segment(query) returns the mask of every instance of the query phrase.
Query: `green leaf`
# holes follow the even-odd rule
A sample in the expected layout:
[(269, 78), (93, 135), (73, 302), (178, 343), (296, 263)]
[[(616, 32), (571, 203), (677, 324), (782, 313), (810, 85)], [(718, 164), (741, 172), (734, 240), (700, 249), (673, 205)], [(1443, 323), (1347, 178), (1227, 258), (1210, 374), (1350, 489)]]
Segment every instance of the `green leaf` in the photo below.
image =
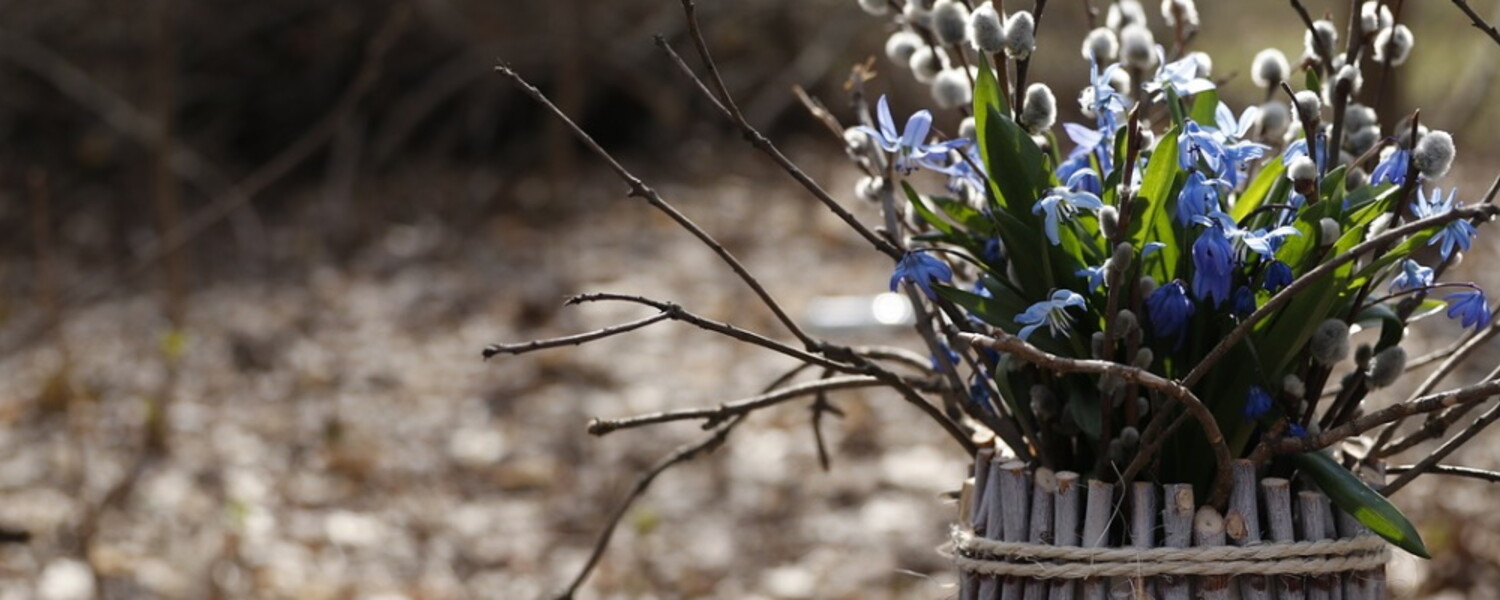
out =
[(953, 226), (933, 212), (925, 205), (920, 196), (908, 182), (902, 180), (901, 184), (909, 203), (922, 219), (938, 231), (951, 236), (956, 235)]
[(1181, 249), (1176, 242), (1176, 233), (1172, 225), (1172, 217), (1168, 205), (1172, 202), (1181, 170), (1177, 160), (1177, 149), (1179, 129), (1174, 127), (1162, 136), (1148, 163), (1139, 194), (1135, 199), (1128, 234), (1130, 240), (1137, 250), (1143, 249), (1146, 243), (1154, 241), (1166, 244), (1158, 253), (1163, 267), (1161, 282), (1165, 283), (1174, 277)]
[(988, 107), (994, 107), (1002, 114), (1007, 114), (1011, 112), (1000, 89), (992, 67), (987, 57), (980, 53), (979, 60), (979, 74), (975, 84), (975, 88), (973, 96), (973, 113), (976, 118), (976, 128), (979, 120), (983, 120)]
[(1192, 108), (1188, 117), (1193, 121), (1200, 124), (1216, 125), (1216, 112), (1220, 101), (1216, 91), (1211, 89), (1195, 95)]
[[(1010, 289), (998, 286), (988, 286), (991, 292), (991, 297), (985, 297), (948, 286), (936, 285), (933, 289), (939, 296), (956, 304), (984, 322), (1013, 334), (1018, 334), (1021, 326), (1014, 321), (1014, 317), (1028, 308), (1029, 304)], [(1067, 339), (1056, 339), (1040, 333), (1029, 338), (1031, 344), (1050, 353), (1067, 355), (1073, 352), (1064, 344)]]
[(982, 213), (966, 203), (955, 199), (943, 197), (931, 197), (930, 199), (944, 215), (973, 234), (989, 238), (996, 236), (997, 232), (995, 223)]
[(1381, 328), (1381, 334), (1375, 348), (1376, 352), (1399, 344), (1403, 338), (1406, 325), (1393, 310), (1385, 304), (1378, 304), (1369, 307), (1360, 312), (1356, 317), (1356, 321), (1364, 328), (1378, 323)]
[(1316, 91), (1322, 89), (1320, 78), (1315, 68), (1309, 66), (1305, 71), (1305, 89)]
[[(1277, 186), (1278, 182), (1283, 181), (1285, 167), (1282, 162), (1274, 158), (1268, 161), (1239, 197), (1230, 212), (1231, 216), (1237, 221), (1242, 220), (1252, 212), (1265, 204), (1278, 204), (1285, 193), (1285, 186)], [(1281, 193), (1272, 193), (1279, 188)]]
[(1322, 452), (1311, 452), (1291, 456), (1294, 461), (1323, 491), (1335, 505), (1375, 533), (1395, 545), (1421, 558), (1430, 559), (1430, 554), (1416, 529), (1400, 511), (1384, 497)]

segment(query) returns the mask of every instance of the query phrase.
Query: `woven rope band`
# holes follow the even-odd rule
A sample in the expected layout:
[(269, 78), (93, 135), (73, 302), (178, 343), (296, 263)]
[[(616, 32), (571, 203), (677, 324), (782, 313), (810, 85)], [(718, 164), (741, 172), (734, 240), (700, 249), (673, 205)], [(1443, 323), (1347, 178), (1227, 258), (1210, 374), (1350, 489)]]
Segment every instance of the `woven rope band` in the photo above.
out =
[(1389, 558), (1389, 549), (1384, 541), (1372, 535), (1340, 540), (1258, 544), (1241, 547), (1149, 548), (1086, 548), (997, 541), (975, 537), (972, 531), (955, 528), (952, 537), (953, 560), (962, 571), (984, 575), (1003, 575), (1042, 579), (1079, 579), (1097, 577), (1179, 575), (1311, 575), (1369, 570), (1385, 565)]

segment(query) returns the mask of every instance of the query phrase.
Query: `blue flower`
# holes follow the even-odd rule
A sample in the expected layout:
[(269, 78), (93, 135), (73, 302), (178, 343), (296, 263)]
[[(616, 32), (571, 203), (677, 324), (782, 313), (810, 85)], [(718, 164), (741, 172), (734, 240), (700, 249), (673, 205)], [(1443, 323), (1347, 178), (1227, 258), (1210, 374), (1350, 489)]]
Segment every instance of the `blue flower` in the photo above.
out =
[(936, 299), (936, 295), (931, 286), (932, 281), (936, 280), (943, 283), (952, 283), (953, 272), (950, 266), (944, 261), (919, 250), (906, 253), (897, 264), (890, 281), (890, 290), (895, 292), (902, 281), (909, 282), (919, 287), (929, 299)]
[(1086, 266), (1075, 273), (1077, 276), (1086, 278), (1088, 283), (1087, 290), (1090, 294), (1094, 292), (1104, 283), (1107, 265), (1101, 265), (1097, 267)]
[(993, 410), (989, 401), (990, 397), (990, 391), (984, 380), (985, 375), (982, 372), (973, 379), (969, 389), (969, 399), (984, 415), (995, 416)]
[(961, 138), (930, 145), (926, 141), (931, 130), (932, 118), (930, 111), (923, 109), (911, 115), (902, 131), (898, 135), (886, 97), (882, 95), (877, 104), (877, 117), (880, 128), (879, 132), (867, 126), (859, 126), (859, 130), (868, 134), (885, 150), (896, 154), (895, 168), (905, 174), (909, 174), (919, 166), (938, 169), (945, 168), (950, 151), (968, 144), (968, 139)]
[(1409, 167), (1410, 159), (1410, 151), (1398, 148), (1378, 164), (1371, 174), (1370, 179), (1372, 184), (1392, 183), (1398, 185), (1404, 184)]
[(1084, 112), (1094, 114), (1097, 118), (1099, 130), (1112, 134), (1118, 127), (1118, 115), (1124, 111), (1126, 106), (1124, 98), (1111, 84), (1114, 73), (1121, 68), (1119, 63), (1112, 64), (1101, 71), (1096, 63), (1091, 58), (1090, 85), (1080, 93), (1080, 105)]
[(1200, 161), (1213, 174), (1217, 175), (1224, 172), (1225, 163), (1228, 159), (1227, 152), (1224, 146), (1223, 139), (1216, 131), (1204, 128), (1189, 119), (1178, 139), (1179, 164), (1183, 170), (1191, 170), (1199, 166)]
[(998, 237), (987, 240), (982, 250), (981, 258), (992, 265), (998, 265), (1004, 262), (1005, 256), (1004, 250)]
[(1256, 420), (1261, 418), (1269, 412), (1273, 406), (1273, 399), (1264, 389), (1259, 386), (1251, 386), (1249, 389), (1243, 413), (1248, 420)]
[(1217, 86), (1211, 81), (1197, 76), (1199, 70), (1198, 57), (1193, 54), (1172, 63), (1166, 63), (1162, 45), (1156, 45), (1158, 68), (1152, 80), (1143, 84), (1144, 91), (1153, 95), (1153, 99), (1160, 99), (1165, 93), (1165, 88), (1170, 87), (1180, 96), (1190, 95), (1213, 89)]
[(1294, 438), (1306, 438), (1308, 434), (1304, 426), (1297, 423), (1289, 423), (1287, 431), (1287, 435), (1288, 435)]
[(1102, 194), (1103, 186), (1102, 181), (1097, 173), (1091, 168), (1083, 167), (1070, 172), (1064, 180), (1068, 188), (1082, 192), (1086, 192), (1096, 196)]
[(1278, 260), (1274, 260), (1267, 266), (1263, 285), (1264, 289), (1273, 293), (1290, 284), (1294, 278), (1291, 268), (1284, 262)]
[(1047, 325), (1052, 336), (1067, 335), (1072, 324), (1072, 317), (1065, 312), (1068, 307), (1083, 307), (1085, 302), (1082, 296), (1070, 290), (1060, 289), (1053, 291), (1050, 299), (1034, 304), (1015, 318), (1015, 323), (1023, 325), (1018, 334), (1021, 339), (1025, 340), (1039, 327)]
[[(1469, 250), (1472, 237), (1477, 232), (1475, 227), (1466, 220), (1458, 219), (1448, 223), (1429, 240), (1429, 245), (1442, 244), (1440, 253), (1444, 260), (1448, 260), (1456, 246), (1465, 251)], [(1412, 204), (1412, 212), (1417, 218), (1422, 219), (1445, 214), (1457, 207), (1461, 207), (1462, 203), (1455, 204), (1456, 188), (1449, 192), (1446, 199), (1441, 198), (1441, 189), (1434, 188), (1429, 199), (1423, 199), (1419, 190), (1417, 201)]]
[(1047, 237), (1054, 246), (1060, 244), (1058, 222), (1069, 218), (1079, 209), (1098, 210), (1104, 207), (1099, 197), (1086, 191), (1075, 191), (1066, 187), (1055, 187), (1033, 206), (1033, 214), (1045, 214), (1044, 226)]
[(1197, 299), (1208, 302), (1217, 307), (1229, 298), (1234, 268), (1234, 251), (1223, 231), (1217, 227), (1209, 227), (1201, 233), (1191, 249), (1195, 269), (1192, 282), (1193, 294)]
[(1149, 257), (1156, 252), (1159, 251), (1167, 245), (1161, 242), (1147, 242), (1142, 249), (1141, 256), (1143, 260)]
[(1197, 170), (1193, 170), (1187, 180), (1178, 198), (1175, 214), (1176, 223), (1184, 227), (1193, 222), (1199, 217), (1206, 216), (1219, 209), (1220, 187), (1228, 187), (1226, 182), (1218, 179), (1210, 179)]
[(1245, 286), (1239, 286), (1235, 291), (1232, 297), (1231, 304), (1232, 310), (1235, 315), (1242, 318), (1247, 317), (1253, 313), (1256, 309), (1256, 302), (1255, 293)]
[(1403, 259), (1401, 263), (1402, 272), (1392, 280), (1389, 291), (1394, 292), (1411, 290), (1428, 287), (1432, 285), (1434, 273), (1432, 268), (1423, 266), (1411, 259)]
[[(940, 349), (947, 355), (949, 365), (956, 366), (960, 364), (960, 356), (955, 352), (945, 343), (939, 342)], [(930, 359), (932, 370), (940, 372), (944, 371), (942, 364), (939, 360), (937, 355), (931, 355)]]
[(1196, 309), (1180, 280), (1175, 280), (1158, 288), (1150, 294), (1146, 300), (1147, 310), (1155, 336), (1162, 339), (1175, 339), (1179, 345), (1186, 332), (1189, 322)]
[(1483, 291), (1476, 288), (1453, 293), (1443, 299), (1451, 304), (1446, 314), (1450, 318), (1461, 318), (1462, 327), (1474, 327), (1476, 331), (1488, 325), (1491, 318), (1491, 311), (1484, 296)]

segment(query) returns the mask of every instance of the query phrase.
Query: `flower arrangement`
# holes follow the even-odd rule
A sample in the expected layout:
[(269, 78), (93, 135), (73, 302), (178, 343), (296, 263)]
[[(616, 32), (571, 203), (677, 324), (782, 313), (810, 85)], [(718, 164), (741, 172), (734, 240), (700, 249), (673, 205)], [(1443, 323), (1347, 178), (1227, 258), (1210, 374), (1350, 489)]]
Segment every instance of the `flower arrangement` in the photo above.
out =
[[(1347, 470), (1357, 461), (1379, 460), (1435, 437), (1500, 391), (1495, 373), (1478, 385), (1434, 393), (1442, 378), (1496, 332), (1485, 291), (1473, 283), (1441, 281), (1497, 210), (1491, 203), (1500, 182), (1481, 198), (1441, 184), (1456, 154), (1452, 135), (1423, 126), (1418, 112), (1383, 126), (1382, 90), (1413, 49), (1413, 34), (1384, 3), (1363, 2), (1351, 17), (1342, 48), (1334, 22), (1312, 19), (1297, 0), (1291, 0), (1306, 29), (1304, 54), (1295, 67), (1275, 48), (1254, 55), (1249, 73), (1266, 100), (1237, 111), (1219, 99), (1210, 56), (1187, 50), (1201, 23), (1192, 0), (1164, 0), (1160, 16), (1173, 33), (1170, 49), (1155, 41), (1143, 6), (1133, 0), (1113, 1), (1080, 46), (1090, 82), (1077, 95), (1086, 123), (1057, 123), (1057, 99), (1049, 85), (1027, 81), (1046, 2), (1007, 14), (996, 2), (858, 0), (865, 12), (895, 20), (884, 54), (930, 89), (937, 107), (966, 117), (952, 136), (939, 133), (930, 110), (900, 111), (882, 94), (871, 115), (864, 96), (869, 70), (857, 67), (851, 91), (861, 124), (845, 128), (815, 100), (803, 96), (811, 111), (838, 132), (863, 178), (856, 194), (880, 206), (883, 226), (869, 228), (744, 120), (719, 78), (690, 0), (682, 0), (694, 46), (710, 75), (702, 79), (660, 37), (657, 44), (754, 143), (895, 266), (888, 288), (909, 298), (930, 362), (897, 349), (843, 347), (808, 335), (730, 252), (566, 121), (643, 198), (704, 241), (747, 284), (797, 340), (790, 344), (705, 318), (672, 303), (632, 296), (591, 293), (569, 302), (631, 301), (660, 311), (639, 321), (556, 340), (490, 346), (485, 357), (587, 342), (671, 318), (799, 359), (803, 365), (759, 395), (717, 406), (590, 423), (592, 434), (676, 420), (702, 420), (712, 435), (662, 461), (661, 470), (724, 442), (745, 415), (783, 402), (862, 385), (892, 388), (969, 451), (992, 442), (1031, 464), (1117, 481), (1148, 480), (1194, 484), (1213, 505), (1226, 499), (1230, 460), (1247, 457), (1263, 471), (1304, 473), (1371, 530), (1417, 555), (1427, 554), (1414, 528), (1385, 498), (1419, 474), (1440, 468), (1439, 461), (1494, 418), (1484, 417), (1382, 490), (1373, 490)], [(1401, 347), (1409, 325), (1440, 313), (1473, 331), (1443, 352), (1412, 360)], [(1436, 361), (1444, 365), (1408, 399), (1384, 406), (1371, 401), (1407, 371)], [(1430, 425), (1397, 438), (1403, 420), (1425, 414)], [(537, 91), (503, 65), (498, 69), (567, 120)], [(792, 384), (804, 367), (824, 369), (824, 379)], [(1379, 87), (1363, 85), (1366, 69), (1379, 76)], [(1345, 442), (1375, 432), (1363, 445)]]

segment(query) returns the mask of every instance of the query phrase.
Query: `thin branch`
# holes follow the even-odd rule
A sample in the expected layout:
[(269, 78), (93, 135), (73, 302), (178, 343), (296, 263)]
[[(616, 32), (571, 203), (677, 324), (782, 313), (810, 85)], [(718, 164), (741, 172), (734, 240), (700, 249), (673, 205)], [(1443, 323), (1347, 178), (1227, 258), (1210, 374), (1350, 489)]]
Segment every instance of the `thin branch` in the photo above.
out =
[(718, 75), (718, 69), (709, 52), (696, 17), (694, 1), (682, 0), (691, 37), (722, 98), (713, 93), (661, 36), (656, 37), (657, 43), (685, 74), (689, 76), (708, 97), (715, 99), (715, 106), (740, 128), (750, 143), (767, 154), (780, 166), (831, 211), (875, 247), (895, 260), (899, 260), (903, 255), (895, 246), (872, 231), (838, 203), (831, 195), (787, 157), (767, 138), (744, 119)]
[(804, 332), (738, 259), (714, 238), (629, 171), (541, 92), (517, 73), (505, 65), (496, 65), (495, 70), (512, 81), (524, 92), (549, 110), (574, 133), (575, 137), (611, 168), (630, 188), (629, 196), (643, 198), (652, 206), (662, 212), (712, 250), (740, 277), (775, 315), (782, 324), (809, 349), (818, 347), (819, 343)]
[[(1491, 483), (1500, 483), (1500, 472), (1469, 467), (1446, 465), (1438, 465), (1427, 468), (1422, 474), (1444, 475), (1469, 478), (1487, 481)], [(1416, 470), (1416, 465), (1387, 466), (1386, 473), (1398, 475)]]
[(1477, 420), (1458, 434), (1446, 441), (1442, 445), (1420, 461), (1410, 470), (1404, 473), (1380, 490), (1383, 495), (1390, 496), (1397, 492), (1408, 484), (1418, 476), (1422, 474), (1468, 442), (1490, 425), (1500, 418), (1500, 403), (1497, 403), (1480, 416)]
[(1486, 382), (1427, 396), (1416, 401), (1399, 403), (1314, 435), (1303, 438), (1284, 438), (1273, 450), (1278, 454), (1309, 452), (1330, 446), (1352, 436), (1356, 436), (1375, 427), (1412, 415), (1427, 413), (1459, 405), (1481, 402), (1500, 393), (1500, 379)]
[[(1474, 335), (1448, 357), (1438, 368), (1428, 376), (1410, 396), (1407, 402), (1430, 393), (1470, 355), (1500, 333), (1500, 323), (1492, 323), (1485, 330)], [(1394, 421), (1381, 432), (1372, 447), (1372, 452), (1378, 453), (1389, 444), (1397, 429), (1405, 419)]]
[(723, 444), (732, 430), (743, 420), (745, 416), (738, 416), (719, 427), (710, 435), (699, 441), (683, 445), (661, 459), (650, 469), (640, 475), (629, 493), (616, 507), (598, 538), (588, 559), (568, 587), (557, 596), (557, 600), (572, 600), (578, 589), (593, 571), (606, 549), (618, 524), (635, 501), (644, 494), (656, 477), (672, 467), (713, 451)]
[[(1419, 429), (1400, 439), (1392, 442), (1388, 445), (1372, 445), (1368, 455), (1380, 459), (1392, 457), (1426, 441), (1440, 437), (1478, 405), (1478, 403), (1462, 405), (1447, 409), (1440, 414), (1436, 412), (1431, 413)], [(1497, 366), (1479, 381), (1486, 381), (1500, 379), (1500, 366)]]
[[(1305, 7), (1300, 0), (1290, 0), (1291, 5), (1295, 9), (1314, 41), (1314, 49), (1317, 54), (1322, 65), (1321, 69), (1325, 75), (1330, 71), (1331, 65), (1332, 49), (1325, 46), (1323, 39), (1317, 33), (1313, 20)], [(1310, 140), (1309, 145), (1313, 145)], [(1329, 152), (1337, 151), (1334, 149)]]
[(1170, 395), (1182, 403), (1204, 428), (1204, 436), (1212, 447), (1219, 467), (1214, 487), (1209, 502), (1216, 505), (1222, 502), (1227, 496), (1230, 481), (1232, 457), (1225, 442), (1224, 437), (1210, 411), (1187, 387), (1176, 381), (1170, 380), (1143, 369), (1112, 362), (1065, 358), (1045, 352), (1008, 333), (996, 330), (992, 336), (959, 332), (956, 337), (975, 346), (1000, 350), (1045, 369), (1060, 373), (1088, 373), (1114, 376)]
[(634, 321), (573, 335), (549, 339), (510, 344), (491, 344), (482, 351), (482, 358), (487, 360), (498, 354), (507, 354), (516, 355), (546, 349), (568, 346), (575, 346), (642, 328), (657, 322), (671, 318), (670, 313), (662, 312), (651, 316)]
[(619, 419), (592, 419), (588, 425), (588, 434), (602, 436), (619, 430), (677, 421), (701, 419), (705, 421), (705, 428), (712, 427), (730, 418), (742, 415), (790, 400), (827, 391), (880, 386), (884, 384), (877, 378), (872, 376), (843, 376), (817, 380), (779, 389), (763, 394), (713, 407), (694, 408), (664, 411)]
[(1500, 31), (1482, 19), (1468, 4), (1465, 0), (1452, 0), (1453, 4), (1461, 10), (1470, 19), (1472, 26), (1483, 32), (1498, 44), (1500, 44)]

